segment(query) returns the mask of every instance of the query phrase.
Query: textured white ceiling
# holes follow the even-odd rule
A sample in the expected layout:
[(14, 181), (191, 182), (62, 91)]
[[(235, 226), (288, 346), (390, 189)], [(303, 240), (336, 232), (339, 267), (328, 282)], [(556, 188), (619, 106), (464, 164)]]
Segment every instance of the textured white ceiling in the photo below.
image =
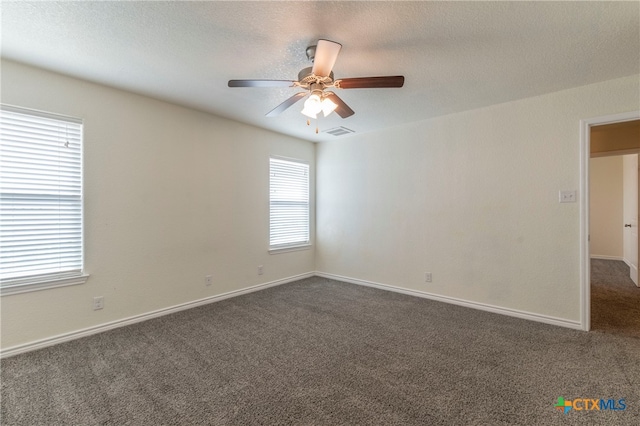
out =
[(291, 88), (227, 88), (228, 79), (296, 79), (299, 70), (310, 65), (305, 54), (305, 48), (323, 37), (344, 45), (334, 68), (335, 78), (404, 74), (405, 86), (400, 89), (357, 89), (336, 91), (357, 114), (344, 120), (335, 115), (317, 120), (321, 131), (341, 125), (362, 133), (437, 116), (640, 73), (640, 2), (195, 2), (55, 2), (1, 2), (2, 57), (207, 111), (215, 114), (312, 141), (335, 140), (336, 136), (314, 133), (313, 127), (307, 127), (299, 102), (277, 118), (265, 118), (266, 113), (299, 90)]

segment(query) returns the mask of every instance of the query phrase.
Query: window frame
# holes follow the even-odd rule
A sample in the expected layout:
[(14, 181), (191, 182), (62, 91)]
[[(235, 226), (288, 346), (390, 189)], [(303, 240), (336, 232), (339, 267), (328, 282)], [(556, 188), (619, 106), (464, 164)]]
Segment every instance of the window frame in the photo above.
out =
[(85, 203), (84, 188), (84, 123), (82, 119), (74, 117), (6, 104), (0, 104), (0, 110), (30, 116), (72, 123), (76, 124), (80, 126), (80, 151), (79, 155), (80, 165), (80, 269), (76, 271), (64, 272), (44, 273), (5, 279), (0, 282), (0, 296), (4, 296), (48, 289), (66, 286), (77, 285), (85, 283), (90, 275), (85, 272), (85, 232), (84, 207)]
[[(311, 173), (311, 166), (310, 162), (302, 159), (275, 155), (269, 155), (269, 189), (268, 193), (269, 201), (269, 216), (268, 239), (268, 252), (271, 254), (285, 253), (294, 251), (307, 250), (312, 247), (312, 230), (311, 209), (312, 205), (311, 188), (312, 184)], [(271, 165), (272, 160), (276, 160), (296, 163), (307, 167), (307, 198), (306, 202), (307, 212), (307, 242), (297, 242), (286, 244), (272, 245), (271, 234), (272, 229), (271, 198), (271, 182), (272, 174)]]

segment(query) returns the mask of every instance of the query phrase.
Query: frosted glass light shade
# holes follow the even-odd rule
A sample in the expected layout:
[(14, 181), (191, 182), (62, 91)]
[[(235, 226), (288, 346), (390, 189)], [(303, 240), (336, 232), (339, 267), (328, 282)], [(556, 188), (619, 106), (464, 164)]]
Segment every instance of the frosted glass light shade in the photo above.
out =
[(322, 101), (321, 105), (323, 113), (325, 117), (332, 113), (337, 107), (337, 104), (336, 104), (328, 98), (326, 98)]
[(322, 103), (319, 96), (313, 93), (305, 102), (304, 107), (301, 113), (311, 118), (317, 118), (318, 113), (323, 110)]

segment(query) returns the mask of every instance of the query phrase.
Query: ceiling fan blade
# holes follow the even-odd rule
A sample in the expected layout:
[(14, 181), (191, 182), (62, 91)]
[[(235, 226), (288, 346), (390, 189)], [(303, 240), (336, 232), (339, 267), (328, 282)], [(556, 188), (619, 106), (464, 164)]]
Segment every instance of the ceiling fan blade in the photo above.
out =
[(229, 80), (228, 87), (262, 87), (266, 88), (273, 87), (293, 87), (295, 82), (296, 81), (282, 80)]
[(331, 41), (322, 39), (318, 41), (316, 48), (314, 62), (311, 72), (317, 76), (325, 77), (329, 76), (332, 70), (342, 46), (341, 44)]
[(268, 117), (274, 117), (280, 114), (288, 108), (297, 102), (302, 98), (308, 94), (307, 92), (301, 92), (296, 94), (289, 98), (272, 110), (265, 115)]
[(403, 87), (404, 81), (404, 76), (385, 76), (381, 77), (374, 77), (352, 78), (341, 79), (336, 81), (336, 86), (343, 89), (366, 88), (398, 88)]
[(329, 99), (337, 105), (335, 111), (340, 117), (345, 118), (352, 116), (355, 112), (337, 95), (333, 92), (328, 92), (327, 90), (326, 94)]

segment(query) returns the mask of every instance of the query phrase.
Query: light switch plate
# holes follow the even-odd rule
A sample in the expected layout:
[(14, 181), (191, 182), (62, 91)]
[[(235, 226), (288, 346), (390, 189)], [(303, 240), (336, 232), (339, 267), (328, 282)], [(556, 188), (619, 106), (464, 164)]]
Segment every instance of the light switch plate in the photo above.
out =
[(577, 196), (577, 191), (575, 190), (565, 190), (559, 192), (559, 202), (562, 203), (572, 203), (576, 202)]

